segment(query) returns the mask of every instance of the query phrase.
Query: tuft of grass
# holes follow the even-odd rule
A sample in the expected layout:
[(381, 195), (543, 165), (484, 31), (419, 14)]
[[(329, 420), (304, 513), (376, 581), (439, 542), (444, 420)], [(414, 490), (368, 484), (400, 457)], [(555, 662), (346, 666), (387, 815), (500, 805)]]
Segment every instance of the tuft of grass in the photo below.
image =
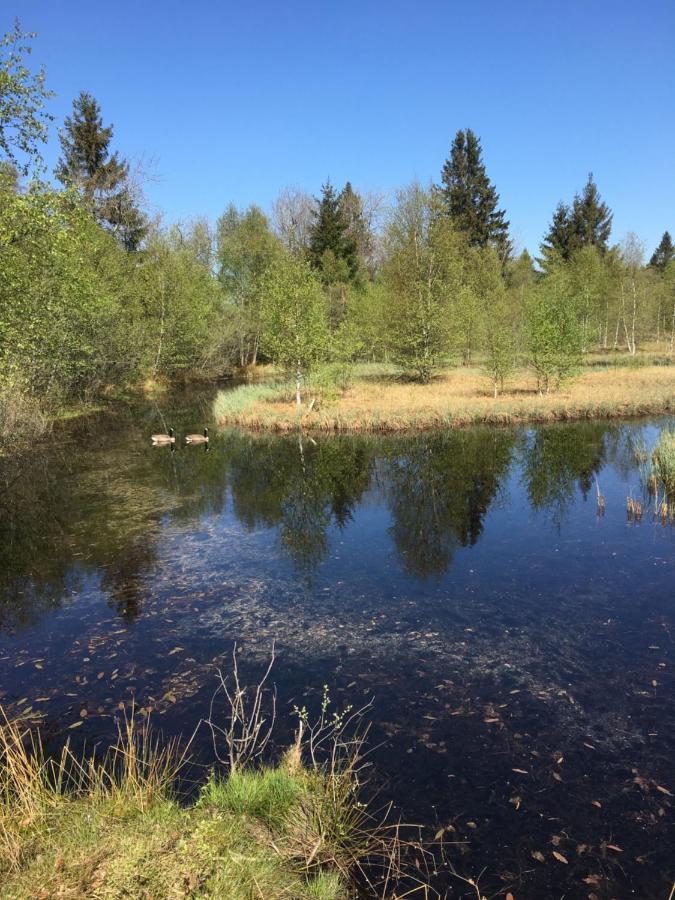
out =
[(661, 483), (668, 497), (675, 497), (675, 430), (665, 430), (661, 433), (652, 453), (651, 463), (652, 467), (652, 472), (657, 481)]
[(283, 830), (291, 811), (305, 791), (305, 786), (300, 778), (294, 777), (282, 770), (266, 768), (261, 770), (232, 771), (227, 779), (219, 780), (212, 775), (202, 789), (198, 805), (223, 809), (238, 815), (246, 815), (259, 821), (271, 828)]

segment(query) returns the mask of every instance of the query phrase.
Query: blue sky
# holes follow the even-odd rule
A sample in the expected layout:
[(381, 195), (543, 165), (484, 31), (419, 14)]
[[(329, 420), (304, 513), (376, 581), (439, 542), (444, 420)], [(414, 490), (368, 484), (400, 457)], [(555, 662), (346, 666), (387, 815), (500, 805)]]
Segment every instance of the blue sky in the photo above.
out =
[[(269, 206), (281, 187), (295, 184), (317, 194), (327, 176), (340, 187), (348, 178), (358, 188), (391, 191), (413, 180), (437, 179), (455, 130), (469, 126), (481, 136), (487, 169), (500, 194), (518, 244), (535, 252), (558, 199), (570, 200), (592, 170), (602, 195), (614, 212), (613, 241), (633, 229), (651, 251), (665, 228), (675, 232), (675, 4), (670, 0), (568, 0), (475, 0), (471, 2), (372, 2), (287, 0), (283, 3), (204, 0), (124, 0), (102, 5), (76, 0), (4, 0), (0, 30), (7, 31), (18, 14), (24, 29), (38, 32), (32, 59), (46, 66), (48, 84), (57, 94), (51, 109), (60, 122), (80, 89), (94, 94), (115, 130), (114, 144), (126, 157), (154, 159), (158, 180), (147, 187), (150, 200), (171, 220), (205, 214), (215, 219), (229, 202)], [(52, 166), (59, 154), (55, 131), (46, 159)]]

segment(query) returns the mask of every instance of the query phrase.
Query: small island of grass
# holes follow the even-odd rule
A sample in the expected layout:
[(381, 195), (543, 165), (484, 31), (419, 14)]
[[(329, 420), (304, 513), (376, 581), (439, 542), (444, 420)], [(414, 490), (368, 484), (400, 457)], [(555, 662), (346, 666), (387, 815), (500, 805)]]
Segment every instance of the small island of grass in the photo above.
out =
[(533, 373), (525, 368), (516, 370), (502, 392), (496, 398), (483, 370), (476, 368), (443, 369), (426, 384), (402, 379), (393, 368), (365, 365), (357, 367), (350, 383), (341, 387), (318, 377), (308, 388), (305, 402), (298, 407), (295, 400), (295, 387), (288, 383), (254, 383), (219, 392), (214, 405), (214, 415), (219, 424), (286, 433), (301, 427), (322, 432), (378, 432), (485, 424), (539, 423), (597, 418), (627, 417), (668, 413), (675, 409), (675, 367), (655, 363), (657, 359), (645, 358), (642, 365), (586, 365), (576, 377), (564, 383), (557, 392), (539, 393)]

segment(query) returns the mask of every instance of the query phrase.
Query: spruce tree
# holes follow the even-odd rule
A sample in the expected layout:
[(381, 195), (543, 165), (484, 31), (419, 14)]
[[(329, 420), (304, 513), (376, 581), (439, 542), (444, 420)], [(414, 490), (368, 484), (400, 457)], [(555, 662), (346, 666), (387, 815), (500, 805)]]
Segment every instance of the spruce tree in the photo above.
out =
[(608, 249), (608, 241), (611, 230), (612, 214), (608, 206), (602, 200), (596, 185), (590, 173), (582, 194), (575, 194), (571, 207), (561, 201), (557, 206), (547, 233), (541, 245), (542, 257), (540, 261), (546, 267), (554, 256), (567, 261), (579, 250), (586, 246), (593, 246), (603, 253)]
[(650, 259), (649, 266), (656, 269), (661, 272), (664, 272), (669, 262), (675, 258), (675, 248), (673, 244), (672, 239), (668, 231), (665, 231), (658, 246)]
[(111, 153), (110, 146), (113, 134), (113, 126), (104, 126), (99, 105), (93, 96), (82, 91), (73, 103), (73, 115), (66, 118), (60, 136), (62, 155), (57, 164), (55, 175), (64, 185), (73, 186), (79, 189), (90, 204), (98, 221), (116, 236), (122, 245), (131, 250), (137, 249), (147, 231), (147, 224), (133, 197), (129, 181), (129, 165), (116, 151)]
[(493, 246), (504, 263), (510, 255), (512, 248), (508, 233), (509, 223), (505, 218), (505, 211), (498, 209), (499, 196), (487, 175), (482, 159), (481, 142), (471, 129), (458, 131), (453, 141), (450, 156), (444, 164), (441, 175), (441, 184), (438, 188), (446, 212), (458, 228), (468, 236), (470, 244), (484, 247)]
[(366, 261), (372, 258), (373, 250), (373, 237), (369, 226), (364, 214), (363, 200), (348, 181), (340, 194), (339, 199), (340, 208), (346, 225), (344, 255), (354, 279), (363, 280)]
[(322, 196), (317, 202), (309, 245), (309, 258), (313, 267), (319, 270), (328, 269), (331, 273), (346, 269), (347, 278), (353, 278), (358, 268), (358, 256), (355, 242), (349, 231), (349, 225), (341, 198), (328, 180), (322, 187)]
[(547, 233), (541, 245), (543, 257), (542, 261), (545, 265), (554, 255), (566, 260), (570, 257), (572, 250), (572, 219), (570, 207), (561, 201), (557, 206)]
[(613, 217), (609, 207), (602, 201), (591, 172), (581, 195), (575, 196), (572, 208), (571, 219), (573, 238), (577, 245), (575, 249), (585, 246), (594, 246), (602, 252), (606, 251)]
[(94, 97), (82, 91), (73, 103), (73, 115), (66, 118), (60, 136), (62, 155), (57, 164), (54, 175), (65, 185), (72, 185), (80, 188), (88, 199), (93, 200), (98, 192), (109, 192), (121, 185), (127, 177), (128, 167), (116, 152), (110, 154), (109, 148), (113, 133), (112, 126), (104, 127), (99, 106)]

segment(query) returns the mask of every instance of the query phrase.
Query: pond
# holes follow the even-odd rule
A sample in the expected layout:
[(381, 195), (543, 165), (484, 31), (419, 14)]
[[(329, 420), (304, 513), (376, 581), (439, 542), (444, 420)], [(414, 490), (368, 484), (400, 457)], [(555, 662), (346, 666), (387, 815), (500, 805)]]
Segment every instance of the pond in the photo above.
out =
[[(292, 735), (294, 703), (316, 709), (326, 683), (337, 706), (368, 703), (373, 784), (404, 820), (423, 823), (430, 837), (444, 827), (448, 854), (458, 873), (480, 877), (486, 895), (666, 898), (675, 877), (675, 538), (672, 526), (657, 519), (645, 482), (641, 454), (672, 421), (603, 422), (520, 429), (481, 428), (403, 436), (256, 436), (213, 429), (211, 389), (182, 393), (142, 407), (123, 407), (61, 427), (48, 443), (0, 461), (0, 701), (10, 714), (20, 711), (40, 725), (50, 745), (107, 742), (132, 701), (165, 735), (189, 734), (208, 712), (219, 666), (226, 668), (235, 642), (244, 680), (256, 680), (275, 641), (280, 743)], [(172, 425), (180, 437), (175, 451), (150, 446), (148, 435)], [(203, 726), (193, 739), (196, 762), (212, 763), (211, 734)], [(180, 445), (181, 434), (212, 425), (209, 447)], [(644, 503), (641, 520), (626, 519), (627, 495)], [(471, 896), (470, 888), (454, 880), (455, 896)]]

